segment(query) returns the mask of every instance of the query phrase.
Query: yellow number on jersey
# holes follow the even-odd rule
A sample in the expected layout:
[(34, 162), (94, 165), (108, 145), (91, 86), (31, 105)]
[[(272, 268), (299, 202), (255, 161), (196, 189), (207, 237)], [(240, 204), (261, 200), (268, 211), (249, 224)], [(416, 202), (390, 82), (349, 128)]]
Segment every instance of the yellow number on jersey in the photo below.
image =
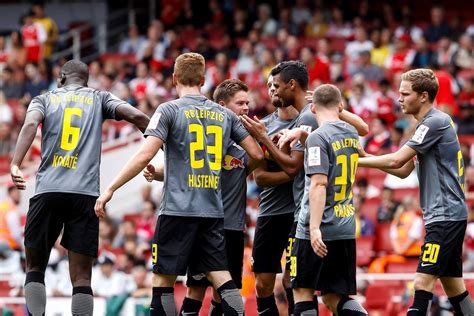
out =
[[(348, 185), (347, 181), (348, 167), (348, 155), (339, 155), (336, 159), (336, 164), (341, 166), (341, 175), (335, 178), (335, 185), (341, 186), (340, 192), (335, 192), (334, 201), (340, 201), (352, 197), (352, 190), (347, 197), (347, 191)], [(354, 182), (358, 163), (358, 159), (359, 155), (356, 153), (350, 156), (350, 168), (351, 176), (350, 178), (351, 186)]]
[[(206, 135), (213, 134), (215, 136), (213, 145), (207, 143), (206, 150), (207, 154), (214, 154), (214, 159), (209, 161), (209, 166), (211, 170), (220, 170), (222, 162), (222, 127), (215, 125), (209, 125), (206, 129)], [(190, 143), (190, 157), (191, 167), (194, 169), (199, 169), (204, 167), (204, 159), (196, 159), (196, 151), (203, 150), (205, 146), (204, 141), (204, 133), (203, 126), (199, 124), (190, 124), (188, 129), (189, 133), (196, 133), (196, 141)]]
[(82, 117), (82, 110), (79, 108), (65, 108), (64, 112), (62, 132), (60, 148), (67, 151), (72, 150), (77, 146), (80, 134), (80, 127), (75, 127), (71, 126), (72, 116)]

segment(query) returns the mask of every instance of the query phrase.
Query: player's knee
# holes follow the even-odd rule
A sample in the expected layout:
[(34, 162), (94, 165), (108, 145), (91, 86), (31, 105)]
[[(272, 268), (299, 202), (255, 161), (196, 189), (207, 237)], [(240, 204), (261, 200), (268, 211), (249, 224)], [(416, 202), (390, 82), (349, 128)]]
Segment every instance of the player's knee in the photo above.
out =
[(335, 294), (327, 294), (322, 296), (322, 300), (325, 306), (335, 314), (337, 313), (337, 306), (339, 301), (341, 297), (339, 295)]
[(466, 291), (466, 288), (464, 282), (461, 278), (440, 278), (444, 290), (447, 296), (450, 297), (458, 296)]
[(422, 290), (430, 292), (433, 290), (436, 280), (434, 277), (428, 275), (418, 274), (415, 276), (414, 283), (414, 289), (417, 290)]
[(272, 294), (273, 292), (274, 285), (274, 281), (270, 280), (267, 278), (260, 276), (261, 277), (256, 277), (256, 281), (255, 282), (257, 294), (260, 297), (266, 297)]
[(206, 287), (189, 286), (187, 290), (186, 297), (195, 300), (199, 301), (203, 301), (205, 295), (206, 289)]

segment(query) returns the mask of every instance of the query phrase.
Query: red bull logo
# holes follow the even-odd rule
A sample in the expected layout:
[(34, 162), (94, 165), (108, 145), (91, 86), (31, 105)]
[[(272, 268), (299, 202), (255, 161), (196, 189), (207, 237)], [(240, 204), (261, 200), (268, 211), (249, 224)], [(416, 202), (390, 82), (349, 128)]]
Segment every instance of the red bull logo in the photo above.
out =
[(225, 155), (224, 160), (223, 168), (226, 170), (231, 170), (237, 168), (245, 168), (244, 161), (230, 155)]

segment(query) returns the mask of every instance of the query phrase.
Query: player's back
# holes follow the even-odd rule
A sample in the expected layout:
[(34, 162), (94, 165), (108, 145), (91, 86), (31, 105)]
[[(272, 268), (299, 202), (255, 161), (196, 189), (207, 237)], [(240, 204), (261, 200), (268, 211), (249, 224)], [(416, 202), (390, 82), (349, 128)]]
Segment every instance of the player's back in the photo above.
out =
[(105, 118), (115, 118), (115, 108), (121, 103), (126, 103), (109, 93), (74, 84), (71, 84), (54, 90), (34, 98), (27, 111), (38, 111), (43, 113), (41, 154), (42, 160), (38, 171), (36, 183), (36, 194), (51, 192), (76, 193), (95, 196), (99, 196), (99, 171), (102, 136), (102, 123)]
[(222, 160), (232, 139), (237, 143), (243, 140), (248, 134), (243, 127), (234, 113), (202, 96), (196, 95), (188, 95), (181, 98), (160, 105), (152, 119), (146, 133), (148, 135), (159, 137), (165, 142), (165, 187), (160, 208), (160, 214), (179, 216), (189, 216), (219, 218), (223, 217), (223, 211), (220, 187)]
[[(352, 196), (352, 185), (354, 181), (359, 157), (359, 137), (354, 127), (342, 121), (326, 123), (310, 134), (306, 142), (305, 163), (305, 171), (307, 175), (321, 173), (327, 175), (326, 202), (320, 229), (324, 240), (355, 239), (355, 211)], [(307, 176), (297, 231), (297, 238), (309, 238), (309, 191), (311, 178)]]

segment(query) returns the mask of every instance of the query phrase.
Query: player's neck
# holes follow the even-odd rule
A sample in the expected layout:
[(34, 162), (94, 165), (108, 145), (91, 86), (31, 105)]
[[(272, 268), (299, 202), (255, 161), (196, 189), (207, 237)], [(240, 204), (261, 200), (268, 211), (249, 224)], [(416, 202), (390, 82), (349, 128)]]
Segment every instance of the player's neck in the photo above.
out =
[(176, 87), (178, 95), (180, 98), (185, 96), (188, 95), (201, 95), (201, 91), (199, 86), (187, 86), (179, 85), (179, 83)]
[(340, 120), (338, 112), (331, 109), (326, 109), (318, 108), (316, 118), (319, 126), (322, 126), (324, 123), (338, 121)]
[(295, 99), (295, 101), (293, 107), (299, 112), (300, 112), (304, 109), (307, 104), (307, 102), (305, 98), (305, 94), (302, 90), (301, 92), (296, 94)]
[(295, 118), (300, 113), (292, 106), (288, 106), (290, 107), (281, 107), (277, 108), (278, 117), (283, 120), (291, 120)]
[(419, 121), (424, 118), (427, 113), (433, 108), (433, 104), (429, 103), (427, 103), (421, 107), (418, 113), (414, 114), (414, 118), (418, 121)]

